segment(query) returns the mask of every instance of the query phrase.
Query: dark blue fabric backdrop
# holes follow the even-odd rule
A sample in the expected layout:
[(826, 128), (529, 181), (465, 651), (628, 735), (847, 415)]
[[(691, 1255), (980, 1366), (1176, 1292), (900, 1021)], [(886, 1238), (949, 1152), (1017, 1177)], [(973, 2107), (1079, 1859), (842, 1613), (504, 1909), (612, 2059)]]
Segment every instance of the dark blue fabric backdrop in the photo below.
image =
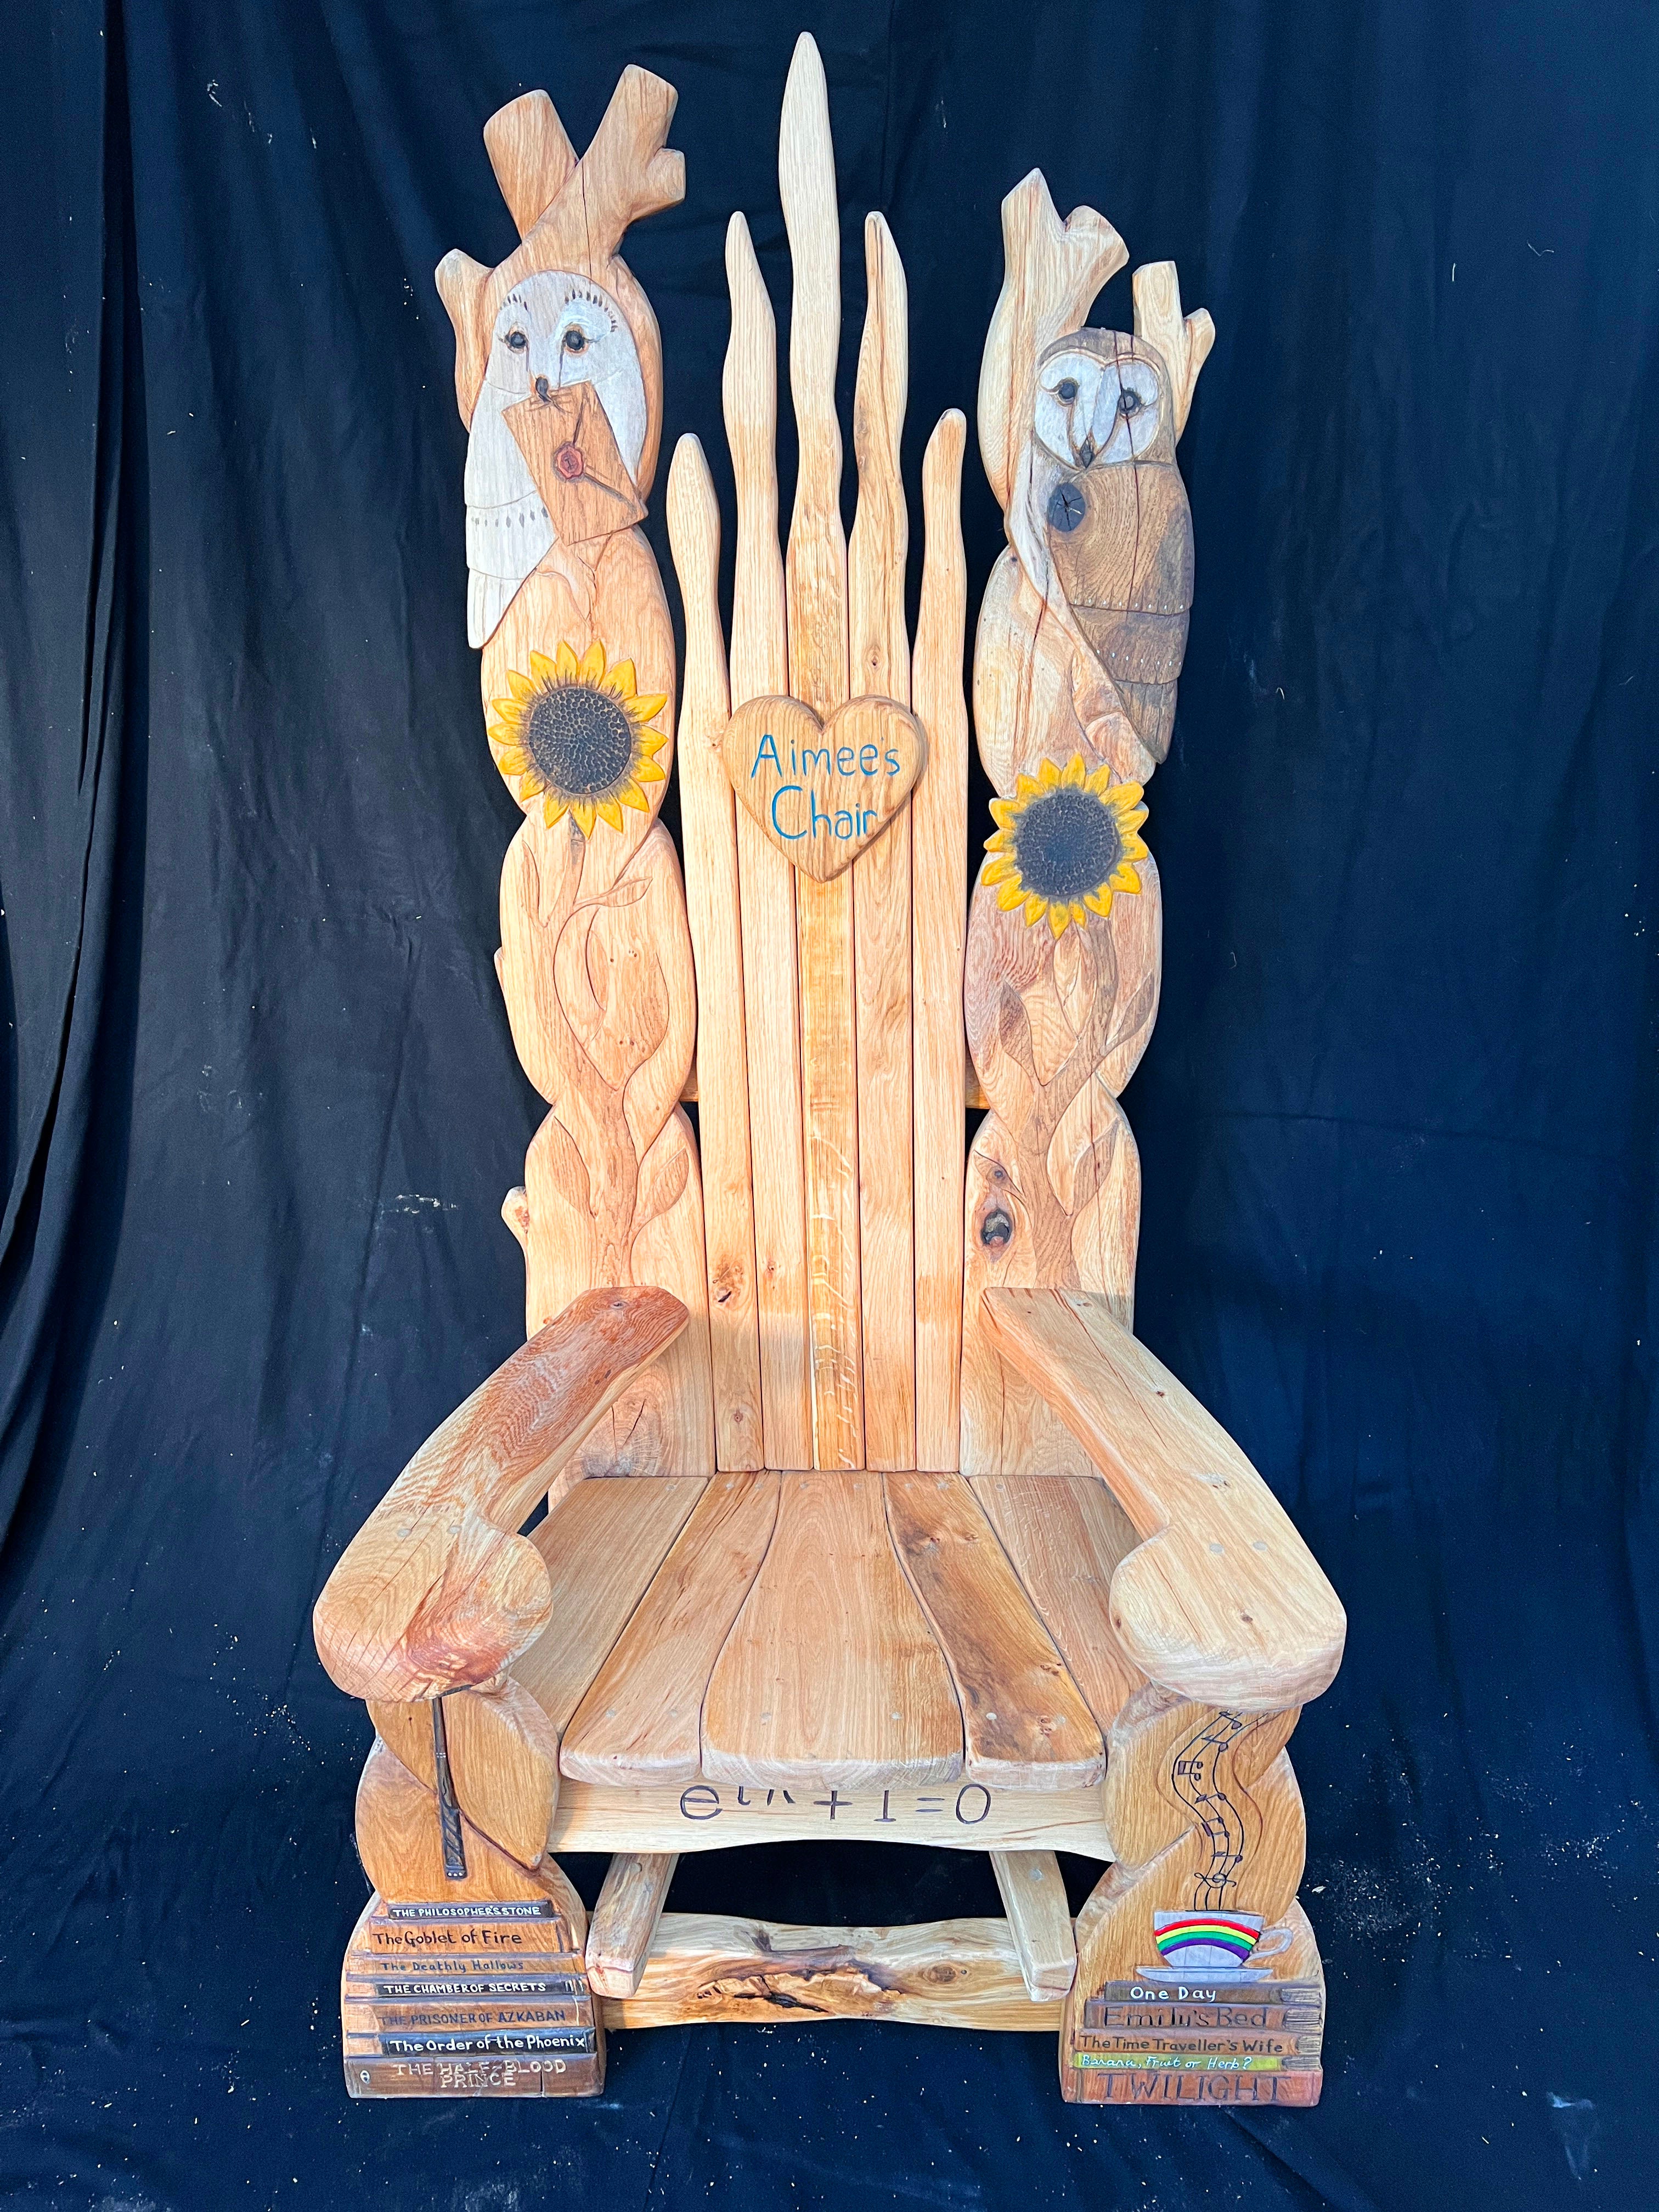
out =
[[(1146, 1163), (1141, 1332), (1231, 1427), (1292, 1510), (1350, 1609), (1347, 1664), (1296, 1738), (1331, 2014), (1325, 2102), (1311, 2115), (1065, 2109), (1049, 2039), (855, 2027), (623, 2036), (596, 2104), (348, 2107), (338, 2080), (337, 1963), (364, 1893), (349, 1832), (366, 1723), (319, 1670), (307, 1613), (329, 1565), (410, 1449), (518, 1338), (521, 1263), (496, 1214), (536, 1118), (492, 980), (496, 875), (513, 810), (483, 757), (464, 614), (460, 428), (432, 265), (454, 243), (494, 262), (512, 235), (478, 135), (503, 100), (544, 84), (582, 143), (629, 59), (676, 82), (689, 196), (628, 245), (666, 333), (668, 443), (690, 427), (718, 454), (726, 211), (747, 209), (775, 299), (788, 297), (775, 170), (777, 106), (798, 17), (770, 5), (575, 5), (522, 0), (23, 0), (0, 20), (0, 515), (6, 1200), (0, 1297), (2, 2181), (12, 2202), (118, 2212), (343, 2203), (474, 2212), (573, 2206), (1632, 2206), (1653, 2202), (1656, 1960), (1654, 1395), (1656, 639), (1659, 637), (1659, 14), (1619, 0), (801, 6), (828, 64), (856, 327), (863, 210), (886, 210), (908, 268), (915, 333), (909, 465), (941, 407), (967, 405), (1000, 267), (998, 200), (1030, 167), (1112, 216), (1138, 259), (1171, 257), (1220, 331), (1184, 444), (1200, 573), (1175, 750), (1150, 793), (1168, 916), (1163, 1018), (1127, 1100)], [(687, 1864), (676, 1900), (840, 1920), (995, 1909), (981, 1866), (951, 1856), (796, 1850)], [(999, 515), (971, 461), (966, 521), (975, 594), (999, 546)], [(1126, 277), (1096, 319), (1127, 322)]]

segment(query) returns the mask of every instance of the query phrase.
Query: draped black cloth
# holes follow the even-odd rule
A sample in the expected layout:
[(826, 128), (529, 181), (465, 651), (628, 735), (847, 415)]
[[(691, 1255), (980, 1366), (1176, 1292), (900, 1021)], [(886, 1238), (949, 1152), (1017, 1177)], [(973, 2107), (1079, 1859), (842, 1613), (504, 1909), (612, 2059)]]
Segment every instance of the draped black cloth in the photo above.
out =
[[(1620, 0), (1122, 0), (1114, 6), (513, 5), (513, 0), (27, 0), (1, 13), (0, 601), (6, 1201), (0, 1255), (0, 2180), (9, 2202), (106, 2211), (353, 2203), (489, 2212), (532, 2206), (1470, 2206), (1652, 2202), (1655, 1956), (1655, 640), (1659, 640), (1659, 15)], [(455, 244), (498, 260), (513, 238), (478, 137), (489, 113), (531, 86), (550, 89), (580, 145), (630, 59), (678, 87), (686, 203), (626, 246), (662, 323), (668, 364), (665, 449), (697, 431), (729, 501), (720, 431), (728, 210), (747, 210), (781, 316), (787, 273), (775, 175), (783, 72), (798, 29), (824, 54), (844, 205), (850, 387), (865, 210), (886, 211), (909, 276), (911, 483), (927, 427), (950, 404), (972, 410), (1003, 192), (1040, 164), (1062, 210), (1087, 201), (1110, 214), (1139, 259), (1171, 258), (1220, 331), (1182, 448), (1199, 548), (1196, 603), (1172, 757), (1150, 789), (1167, 912), (1161, 1021), (1127, 1099), (1146, 1167), (1139, 1327), (1243, 1443), (1296, 1516), (1349, 1607), (1347, 1660), (1292, 1749), (1308, 1806), (1305, 1900), (1328, 1964), (1324, 2103), (1314, 2112), (1198, 2114), (1064, 2106), (1051, 2039), (875, 2026), (620, 2037), (594, 2103), (348, 2106), (339, 2079), (336, 1975), (365, 1891), (349, 1841), (362, 1711), (322, 1675), (309, 1608), (353, 1530), (422, 1438), (520, 1334), (521, 1262), (496, 1215), (539, 1110), (514, 1058), (491, 969), (497, 872), (514, 816), (480, 738), (450, 336), (429, 273)], [(675, 1906), (879, 1922), (997, 1909), (984, 1863), (921, 1851), (797, 1848), (684, 1862)], [(1000, 544), (1000, 515), (971, 456), (965, 526), (975, 599)], [(1127, 325), (1127, 276), (1095, 319)]]

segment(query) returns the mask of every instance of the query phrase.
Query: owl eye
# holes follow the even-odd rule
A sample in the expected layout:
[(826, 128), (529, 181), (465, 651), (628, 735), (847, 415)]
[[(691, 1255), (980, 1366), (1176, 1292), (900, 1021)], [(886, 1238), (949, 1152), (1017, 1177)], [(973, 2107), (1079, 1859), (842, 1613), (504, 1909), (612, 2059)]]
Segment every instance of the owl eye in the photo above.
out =
[(514, 329), (507, 332), (505, 342), (509, 349), (516, 352), (522, 352), (526, 349), (528, 343), (527, 335), (521, 330)]
[(1069, 404), (1076, 400), (1079, 392), (1079, 384), (1075, 379), (1067, 377), (1060, 380), (1055, 387), (1056, 397), (1063, 403)]
[(1126, 417), (1132, 416), (1140, 410), (1144, 404), (1141, 396), (1132, 388), (1125, 387), (1120, 392), (1117, 403), (1118, 411)]
[(585, 350), (588, 342), (586, 335), (579, 326), (573, 325), (565, 331), (562, 341), (564, 349), (570, 354), (578, 355)]

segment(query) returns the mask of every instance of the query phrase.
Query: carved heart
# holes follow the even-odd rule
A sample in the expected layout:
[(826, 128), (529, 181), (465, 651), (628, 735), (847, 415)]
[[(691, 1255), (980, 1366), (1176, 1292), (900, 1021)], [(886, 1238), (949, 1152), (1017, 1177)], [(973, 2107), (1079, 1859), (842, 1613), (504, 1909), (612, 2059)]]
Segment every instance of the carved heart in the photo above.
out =
[(844, 871), (884, 830), (902, 808), (927, 763), (927, 741), (921, 727), (908, 710), (890, 700), (869, 696), (845, 702), (823, 725), (807, 705), (791, 698), (752, 699), (732, 714), (721, 743), (722, 759), (735, 793), (770, 840), (799, 869), (823, 882)]

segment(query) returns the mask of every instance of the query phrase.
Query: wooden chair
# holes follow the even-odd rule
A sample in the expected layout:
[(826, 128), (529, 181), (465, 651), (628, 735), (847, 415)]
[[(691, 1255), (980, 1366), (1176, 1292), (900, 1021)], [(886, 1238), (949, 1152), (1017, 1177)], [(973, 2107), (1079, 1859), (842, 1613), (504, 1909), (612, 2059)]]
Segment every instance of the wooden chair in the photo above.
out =
[[(1212, 331), (1163, 264), (1136, 272), (1133, 336), (1081, 327), (1125, 249), (1091, 209), (1060, 222), (1036, 172), (1004, 204), (1006, 276), (984, 355), (978, 440), (1009, 533), (979, 617), (974, 703), (997, 823), (969, 900), (960, 413), (935, 427), (921, 471), (927, 550), (914, 653), (903, 615), (908, 513), (898, 468), (908, 343), (903, 269), (882, 217), (866, 222), (868, 299), (854, 404), (858, 519), (842, 537), (838, 216), (823, 70), (803, 38), (784, 98), (779, 174), (795, 277), (788, 357), (801, 459), (786, 549), (777, 543), (775, 320), (742, 216), (727, 234), (732, 329), (723, 388), (738, 516), (729, 653), (716, 605), (719, 511), (698, 441), (680, 441), (666, 498), (688, 637), (677, 758), (684, 868), (658, 812), (672, 756), (673, 635), (641, 520), (657, 459), (662, 371), (657, 323), (617, 250), (629, 222), (681, 197), (670, 86), (630, 68), (580, 162), (544, 93), (502, 109), (483, 135), (522, 242), (493, 270), (453, 252), (440, 268), (466, 422), (470, 611), (495, 761), (526, 811), (503, 866), (499, 974), (520, 1058), (550, 1108), (503, 1211), (526, 1257), (528, 1340), (423, 1445), (336, 1567), (315, 1612), (324, 1663), (374, 1717), (356, 1837), (374, 1893), (349, 1944), (343, 1985), (346, 2081), (352, 2095), (597, 2093), (610, 2027), (860, 2018), (1057, 2033), (1062, 2094), (1072, 2100), (1310, 2104), (1318, 2096), (1324, 1983), (1297, 1894), (1305, 1828), (1285, 1741), (1340, 1662), (1343, 1613), (1285, 1515), (1237, 1445), (1130, 1333), (1139, 1169), (1119, 1095), (1147, 1041), (1158, 1000), (1161, 912), (1140, 789), (1167, 747), (1191, 595), (1191, 530), (1174, 450)], [(896, 1928), (785, 1927), (662, 1910), (679, 1852), (848, 1836), (989, 1851), (1007, 1917)], [(592, 1920), (556, 1860), (561, 1849), (615, 1853)], [(1055, 1851), (1106, 1867), (1073, 1923)]]

